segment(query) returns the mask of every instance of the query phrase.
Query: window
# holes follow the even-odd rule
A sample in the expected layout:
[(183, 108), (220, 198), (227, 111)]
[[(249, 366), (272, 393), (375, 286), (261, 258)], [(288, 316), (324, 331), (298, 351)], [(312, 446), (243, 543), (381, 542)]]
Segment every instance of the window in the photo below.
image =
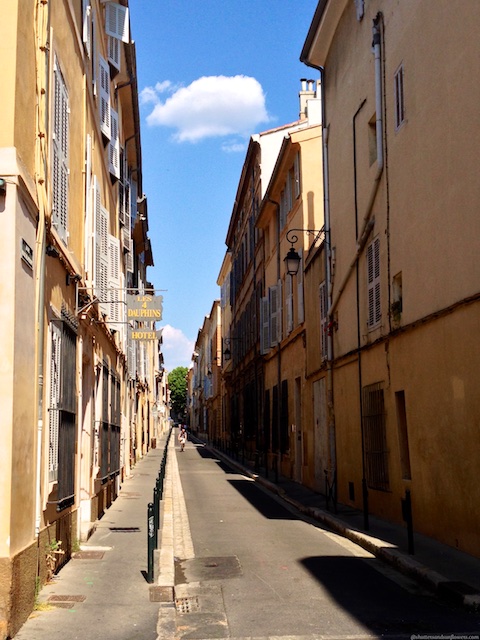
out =
[(55, 320), (50, 323), (50, 391), (49, 414), (49, 481), (57, 483), (57, 512), (74, 503), (75, 481), (76, 418), (76, 335), (72, 328), (65, 321)]
[(394, 75), (394, 91), (395, 113), (395, 130), (397, 130), (404, 124), (405, 120), (404, 88), (404, 68), (402, 63)]
[(91, 55), (92, 31), (92, 21), (91, 14), (92, 8), (90, 4), (90, 0), (82, 0), (82, 14), (83, 18), (82, 39), (88, 57), (92, 56)]
[(363, 388), (362, 392), (363, 426), (363, 431), (365, 454), (366, 477), (368, 486), (373, 489), (382, 490), (389, 490), (388, 453), (386, 442), (386, 433), (384, 399), (384, 394), (381, 383), (376, 383)]
[(52, 192), (52, 199), (53, 209), (52, 216), (53, 224), (63, 242), (67, 245), (68, 203), (69, 149), (69, 100), (66, 85), (56, 57), (55, 56), (54, 69), (54, 87), (53, 161)]
[(104, 482), (111, 476), (119, 473), (120, 467), (120, 429), (121, 425), (120, 398), (120, 381), (118, 377), (114, 372), (109, 370), (108, 362), (104, 360), (102, 370), (102, 394), (101, 417), (100, 448), (100, 477)]
[(367, 280), (368, 302), (368, 324), (369, 328), (374, 328), (381, 322), (381, 307), (380, 284), (380, 242), (378, 237), (367, 247)]

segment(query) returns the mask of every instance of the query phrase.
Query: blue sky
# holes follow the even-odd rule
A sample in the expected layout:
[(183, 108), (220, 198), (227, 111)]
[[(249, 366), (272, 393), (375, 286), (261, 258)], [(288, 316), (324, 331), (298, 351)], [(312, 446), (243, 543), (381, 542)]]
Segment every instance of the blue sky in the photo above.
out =
[(197, 334), (219, 293), (216, 282), (226, 249), (225, 240), (249, 135), (297, 120), (299, 108), (298, 95), (301, 77), (317, 79), (318, 73), (298, 61), (318, 0), (130, 0), (131, 37), (136, 43), (138, 84), (140, 95), (143, 189), (148, 199), (149, 235), (152, 241), (155, 266), (148, 271), (149, 279), (164, 297), (163, 319), (159, 326), (163, 327), (165, 367), (170, 371), (177, 366), (189, 366)]

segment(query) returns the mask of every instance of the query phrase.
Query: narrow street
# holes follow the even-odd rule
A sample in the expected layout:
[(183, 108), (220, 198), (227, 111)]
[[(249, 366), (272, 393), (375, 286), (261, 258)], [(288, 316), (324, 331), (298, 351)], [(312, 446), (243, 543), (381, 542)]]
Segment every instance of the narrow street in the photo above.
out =
[(480, 616), (438, 601), (408, 578), (387, 567), (368, 552), (347, 540), (301, 517), (291, 508), (244, 476), (231, 470), (201, 445), (189, 441), (184, 452), (175, 451), (188, 519), (184, 518), (182, 548), (190, 548), (185, 542), (190, 536), (194, 551), (176, 559), (175, 575), (176, 615), (176, 637), (194, 639), (227, 638), (286, 638), (292, 639), (335, 638), (370, 638), (453, 637), (479, 637)]

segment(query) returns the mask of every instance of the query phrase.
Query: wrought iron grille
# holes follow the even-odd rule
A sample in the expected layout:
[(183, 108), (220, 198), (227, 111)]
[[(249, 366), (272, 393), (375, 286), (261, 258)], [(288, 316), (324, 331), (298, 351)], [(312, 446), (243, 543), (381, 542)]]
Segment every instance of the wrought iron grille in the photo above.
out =
[(384, 392), (380, 382), (364, 387), (362, 392), (363, 410), (363, 429), (365, 456), (366, 474), (367, 483), (370, 488), (380, 490), (389, 490), (388, 452), (386, 438), (386, 429), (384, 399)]

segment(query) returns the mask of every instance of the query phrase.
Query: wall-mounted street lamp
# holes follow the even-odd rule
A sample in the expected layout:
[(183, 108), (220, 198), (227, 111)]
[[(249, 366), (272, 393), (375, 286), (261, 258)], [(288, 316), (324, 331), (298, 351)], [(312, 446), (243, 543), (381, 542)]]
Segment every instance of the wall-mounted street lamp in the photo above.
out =
[(292, 276), (298, 274), (299, 265), (301, 260), (300, 256), (294, 247), (294, 243), (298, 241), (298, 237), (297, 233), (305, 233), (308, 235), (316, 236), (313, 242), (314, 245), (320, 239), (324, 240), (325, 236), (325, 229), (323, 226), (321, 230), (309, 229), (290, 229), (286, 235), (286, 240), (292, 244), (284, 260), (286, 267), (287, 274)]
[(223, 356), (225, 361), (229, 361), (231, 358), (231, 351), (230, 347), (231, 345), (231, 341), (237, 341), (241, 342), (242, 338), (224, 338), (223, 341), (224, 348), (223, 351)]

